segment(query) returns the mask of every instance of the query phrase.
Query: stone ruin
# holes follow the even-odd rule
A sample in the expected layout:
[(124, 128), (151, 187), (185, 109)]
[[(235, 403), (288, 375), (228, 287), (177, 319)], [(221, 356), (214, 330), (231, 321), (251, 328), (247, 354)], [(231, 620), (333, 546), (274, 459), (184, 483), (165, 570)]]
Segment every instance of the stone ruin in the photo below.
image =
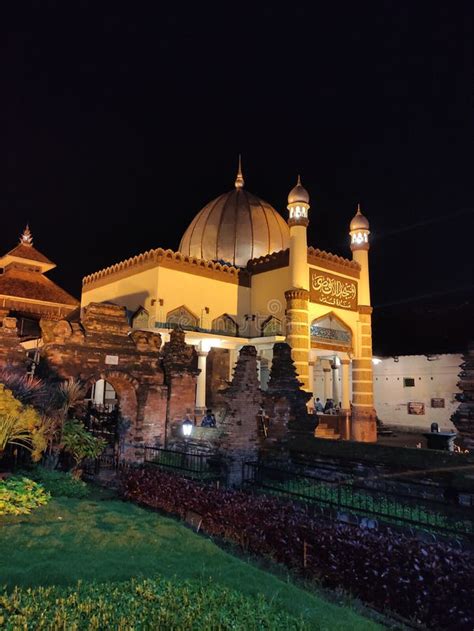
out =
[[(197, 371), (194, 348), (185, 343), (183, 331), (173, 329), (168, 343), (161, 347), (161, 337), (158, 333), (131, 330), (125, 308), (111, 303), (91, 304), (85, 309), (81, 322), (62, 320), (58, 322), (42, 320), (40, 324), (43, 336), (42, 361), (49, 374), (60, 379), (73, 378), (82, 382), (86, 387), (103, 378), (112, 385), (118, 396), (121, 416), (128, 430), (125, 440), (127, 444), (156, 444), (165, 445), (194, 403)], [(133, 454), (125, 450), (124, 457), (133, 459)]]
[(461, 391), (456, 397), (460, 404), (456, 411), (452, 416), (451, 419), (463, 440), (465, 447), (470, 451), (474, 451), (474, 342), (471, 342), (467, 352), (463, 356), (463, 362), (460, 366), (462, 370), (459, 375), (460, 380), (457, 384)]

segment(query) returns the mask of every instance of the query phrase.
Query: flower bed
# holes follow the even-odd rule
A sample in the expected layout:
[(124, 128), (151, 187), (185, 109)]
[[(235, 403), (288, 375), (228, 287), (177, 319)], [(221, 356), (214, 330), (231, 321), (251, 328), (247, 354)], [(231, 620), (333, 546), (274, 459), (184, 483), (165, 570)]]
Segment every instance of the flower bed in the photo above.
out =
[(306, 507), (281, 501), (274, 497), (252, 495), (239, 491), (206, 487), (195, 482), (154, 470), (145, 468), (127, 471), (122, 479), (123, 495), (129, 499), (183, 518), (189, 510), (202, 516), (201, 529), (208, 533), (236, 542), (249, 552), (270, 557), (321, 582), (328, 587), (341, 587), (380, 610), (389, 610), (433, 628), (471, 630), (474, 624), (474, 612), (471, 601), (474, 590), (474, 560), (472, 555), (455, 549), (444, 543), (426, 544), (395, 532), (373, 532), (314, 518)]
[(135, 629), (216, 629), (241, 631), (265, 629), (279, 631), (309, 631), (309, 626), (295, 617), (279, 611), (262, 597), (256, 598), (246, 597), (232, 590), (215, 585), (200, 585), (196, 583), (146, 579), (114, 583), (91, 584), (82, 583), (70, 588), (44, 587), (33, 589), (16, 589), (11, 593), (0, 593), (0, 627), (8, 631), (13, 631), (18, 629), (52, 631), (59, 629), (87, 630), (94, 629), (119, 629), (123, 631)]
[(0, 515), (14, 515), (29, 514), (31, 510), (47, 503), (50, 498), (50, 494), (39, 484), (25, 477), (10, 477), (5, 480), (0, 480)]

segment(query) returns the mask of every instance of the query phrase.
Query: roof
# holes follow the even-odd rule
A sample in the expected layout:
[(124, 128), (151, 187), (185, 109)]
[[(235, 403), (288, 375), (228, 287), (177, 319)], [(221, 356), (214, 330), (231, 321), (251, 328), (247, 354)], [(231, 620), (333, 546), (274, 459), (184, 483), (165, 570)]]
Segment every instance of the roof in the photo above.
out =
[(184, 234), (178, 250), (184, 254), (207, 260), (224, 261), (243, 268), (250, 259), (256, 258), (289, 248), (289, 227), (285, 220), (270, 204), (255, 196), (239, 186), (208, 203), (195, 217)]
[(42, 274), (31, 270), (23, 270), (12, 268), (8, 268), (0, 277), (0, 295), (41, 301), (55, 303), (65, 305), (78, 306), (79, 301)]
[(54, 265), (48, 258), (41, 253), (33, 246), (21, 243), (7, 253), (7, 256), (12, 256), (16, 257), (30, 260), (49, 264)]

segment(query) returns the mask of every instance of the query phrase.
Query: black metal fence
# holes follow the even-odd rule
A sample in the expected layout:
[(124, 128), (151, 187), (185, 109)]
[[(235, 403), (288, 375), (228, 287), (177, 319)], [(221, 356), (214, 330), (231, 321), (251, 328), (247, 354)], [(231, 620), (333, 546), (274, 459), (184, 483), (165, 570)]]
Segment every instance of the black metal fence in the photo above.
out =
[(245, 463), (243, 469), (243, 484), (248, 488), (302, 502), (326, 509), (346, 519), (352, 515), (359, 519), (372, 519), (374, 527), (380, 521), (387, 525), (395, 525), (410, 526), (417, 530), (423, 529), (430, 532), (465, 538), (474, 543), (474, 512), (472, 507), (454, 506), (445, 501), (418, 497), (394, 491), (393, 487), (379, 482), (377, 489), (370, 488), (359, 480), (350, 480), (330, 481), (316, 475), (254, 463)]
[(146, 445), (143, 447), (144, 453), (144, 464), (151, 466), (155, 466), (163, 470), (176, 473), (187, 478), (203, 481), (211, 481), (222, 480), (223, 472), (222, 460), (214, 454), (201, 453), (190, 451), (179, 451)]

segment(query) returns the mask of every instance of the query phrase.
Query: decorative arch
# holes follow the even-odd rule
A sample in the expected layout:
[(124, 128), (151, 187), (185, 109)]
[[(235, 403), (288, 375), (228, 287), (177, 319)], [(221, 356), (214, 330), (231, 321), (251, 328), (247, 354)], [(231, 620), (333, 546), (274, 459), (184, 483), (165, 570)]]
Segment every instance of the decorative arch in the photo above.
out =
[(279, 319), (272, 315), (270, 315), (265, 319), (260, 328), (262, 336), (275, 336), (282, 335), (282, 323)]
[(199, 317), (184, 305), (182, 305), (174, 309), (169, 312), (166, 317), (166, 322), (170, 324), (174, 327), (181, 327), (182, 329), (186, 329), (195, 328), (199, 327)]
[(142, 305), (131, 315), (131, 325), (133, 329), (145, 329), (149, 328), (149, 317), (150, 319), (149, 313)]
[(228, 314), (224, 313), (217, 318), (212, 321), (212, 330), (226, 335), (233, 336), (239, 336), (239, 327), (236, 321)]
[(311, 347), (324, 348), (334, 350), (351, 351), (353, 346), (353, 333), (351, 327), (346, 323), (337, 315), (331, 311), (317, 318), (311, 322), (310, 329)]

